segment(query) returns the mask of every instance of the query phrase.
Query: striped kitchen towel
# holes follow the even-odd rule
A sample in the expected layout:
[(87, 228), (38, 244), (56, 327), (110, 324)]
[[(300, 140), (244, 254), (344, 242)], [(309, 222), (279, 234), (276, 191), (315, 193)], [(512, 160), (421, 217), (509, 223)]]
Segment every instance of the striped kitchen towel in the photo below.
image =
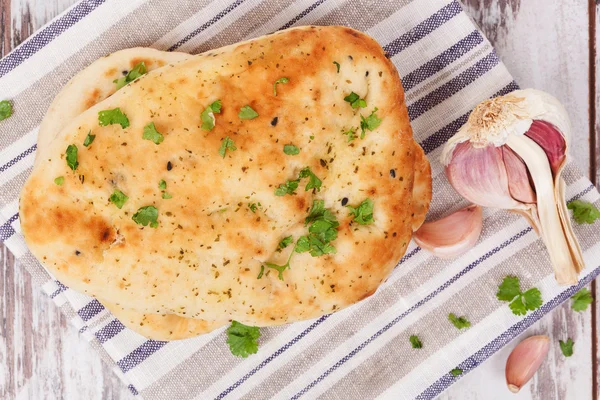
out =
[[(148, 340), (128, 330), (95, 300), (67, 288), (46, 272), (28, 251), (20, 233), (18, 214), (18, 194), (32, 167), (38, 126), (51, 100), (71, 76), (97, 58), (125, 47), (143, 46), (197, 53), (296, 25), (346, 25), (368, 33), (381, 44), (401, 74), (407, 94), (406, 98), (416, 138), (432, 162), (434, 193), (430, 218), (436, 218), (465, 203), (449, 186), (438, 161), (442, 145), (466, 120), (469, 112), (480, 100), (514, 90), (517, 86), (491, 46), (453, 0), (84, 0), (65, 12), (0, 61), (0, 97), (13, 100), (16, 114), (0, 123), (0, 238), (85, 337), (138, 397), (149, 399), (310, 399), (433, 398), (458, 379), (449, 372), (454, 368), (470, 371), (549, 311), (565, 300), (600, 273), (600, 235), (594, 226), (575, 226), (588, 263), (579, 286), (558, 287), (542, 243), (523, 218), (502, 211), (486, 210), (482, 238), (475, 248), (452, 262), (439, 260), (412, 244), (392, 275), (371, 298), (337, 313), (285, 326), (262, 329), (259, 353), (244, 360), (230, 355), (223, 329), (197, 338), (170, 343)], [(515, 315), (494, 296), (503, 277), (516, 273), (526, 287), (537, 286), (543, 294), (544, 306), (522, 318)], [(566, 171), (568, 199), (580, 198), (597, 203), (600, 195), (572, 164)], [(449, 312), (467, 315), (473, 327), (462, 331), (452, 328), (446, 318)], [(417, 333), (424, 344), (422, 350), (412, 350), (408, 337)]]

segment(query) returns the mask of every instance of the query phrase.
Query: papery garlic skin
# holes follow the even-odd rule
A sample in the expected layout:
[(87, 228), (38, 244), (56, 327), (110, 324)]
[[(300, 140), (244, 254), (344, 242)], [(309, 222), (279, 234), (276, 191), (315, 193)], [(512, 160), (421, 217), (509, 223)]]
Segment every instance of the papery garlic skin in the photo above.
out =
[(442, 152), (441, 161), (445, 167), (450, 163), (454, 149), (457, 144), (469, 141), (478, 149), (489, 145), (502, 146), (506, 141), (509, 135), (523, 135), (529, 130), (534, 120), (539, 120), (549, 122), (561, 131), (566, 142), (569, 143), (571, 138), (571, 126), (567, 111), (556, 98), (544, 92), (533, 89), (526, 89), (512, 92), (504, 96), (482, 102), (472, 112), (467, 123), (448, 141)]
[(481, 233), (483, 224), (483, 218), (482, 207), (475, 205), (471, 205), (447, 216), (439, 220), (425, 223), (416, 231), (413, 237), (418, 246), (443, 259), (451, 259), (460, 256), (472, 248), (477, 242)]
[(508, 357), (505, 370), (506, 382), (508, 387), (511, 392), (516, 393), (533, 377), (546, 357), (550, 347), (550, 340), (548, 336), (539, 335), (530, 337), (524, 340), (516, 346)]
[(584, 267), (582, 252), (573, 231), (565, 200), (565, 184), (560, 175), (566, 164), (571, 129), (568, 114), (558, 100), (546, 93), (531, 89), (516, 91), (504, 96), (482, 102), (474, 109), (467, 122), (444, 147), (441, 158), (448, 179), (457, 192), (470, 201), (479, 205), (510, 210), (526, 217), (534, 229), (542, 238), (548, 250), (558, 284), (573, 284), (577, 282), (579, 273)]

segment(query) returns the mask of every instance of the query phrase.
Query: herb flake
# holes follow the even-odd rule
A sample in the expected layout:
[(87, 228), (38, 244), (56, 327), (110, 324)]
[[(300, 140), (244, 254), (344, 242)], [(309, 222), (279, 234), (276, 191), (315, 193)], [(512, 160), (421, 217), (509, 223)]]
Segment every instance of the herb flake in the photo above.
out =
[(120, 89), (129, 83), (137, 79), (148, 72), (145, 63), (142, 61), (134, 66), (132, 70), (128, 72), (126, 76), (120, 78), (113, 81), (116, 85), (116, 90)]
[(587, 288), (583, 288), (570, 298), (573, 300), (572, 305), (572, 309), (577, 312), (585, 311), (591, 303), (592, 304), (594, 300), (590, 292)]
[(423, 345), (421, 341), (418, 336), (414, 335), (411, 335), (409, 339), (413, 349), (420, 349), (424, 346)]
[(222, 140), (219, 150), (219, 154), (220, 154), (222, 158), (225, 158), (226, 153), (229, 149), (229, 151), (234, 151), (238, 149), (235, 145), (234, 141), (227, 136)]
[(574, 353), (573, 349), (574, 343), (572, 339), (568, 338), (569, 339), (565, 342), (561, 340), (559, 340), (559, 344), (562, 352), (565, 357), (571, 357)]
[(152, 206), (145, 206), (140, 208), (139, 208), (137, 212), (132, 217), (133, 221), (140, 225), (144, 226), (148, 226), (148, 225), (152, 228), (158, 228), (158, 211), (156, 207)]
[(360, 125), (361, 131), (361, 139), (364, 139), (367, 130), (372, 131), (376, 129), (381, 124), (382, 120), (376, 116), (376, 112), (379, 110), (376, 107), (369, 116), (365, 118), (362, 114), (361, 119)]
[(353, 217), (353, 221), (361, 225), (368, 225), (374, 223), (373, 212), (374, 204), (371, 199), (367, 198), (360, 203), (356, 208), (350, 205), (346, 205), (350, 212), (350, 213)]
[(91, 134), (91, 130), (90, 130), (87, 135), (83, 143), (84, 146), (87, 147), (92, 144), (96, 136)]
[(360, 98), (360, 96), (354, 92), (352, 92), (344, 98), (344, 101), (350, 103), (351, 107), (355, 109), (358, 108), (363, 108), (367, 107), (367, 105), (366, 100)]
[(13, 113), (13, 109), (12, 104), (10, 101), (6, 100), (2, 100), (1, 102), (0, 100), (0, 121), (4, 120), (10, 117)]
[(251, 120), (258, 117), (259, 115), (257, 112), (248, 105), (246, 105), (240, 109), (240, 111), (238, 115), (240, 119), (245, 120)]
[(567, 204), (568, 209), (573, 210), (573, 217), (575, 221), (579, 224), (593, 224), (596, 220), (600, 219), (600, 210), (592, 203), (580, 200), (574, 200)]
[(113, 203), (117, 208), (122, 209), (122, 208), (125, 203), (129, 198), (129, 197), (124, 194), (124, 193), (117, 189), (115, 189), (113, 193), (111, 195), (109, 199), (109, 201)]
[(99, 111), (98, 115), (99, 125), (102, 126), (106, 126), (114, 124), (119, 124), (124, 129), (130, 126), (130, 122), (127, 116), (122, 112), (120, 108), (116, 108), (114, 109)]
[(233, 320), (231, 325), (227, 330), (227, 343), (229, 346), (231, 352), (234, 356), (246, 358), (251, 354), (257, 353), (258, 349), (258, 339), (262, 336), (258, 327), (250, 326), (245, 325)]
[(285, 144), (283, 150), (286, 155), (297, 155), (300, 153), (300, 149), (296, 146), (292, 144)]
[(216, 100), (207, 107), (201, 114), (201, 119), (202, 123), (201, 128), (206, 131), (210, 131), (214, 128), (216, 120), (214, 114), (220, 114), (222, 105), (220, 100)]
[(273, 88), (274, 96), (277, 96), (277, 85), (280, 84), (286, 84), (289, 82), (289, 78), (285, 77), (283, 77), (274, 82)]
[(515, 276), (507, 276), (500, 285), (496, 296), (501, 301), (509, 302), (509, 307), (514, 315), (526, 315), (527, 311), (532, 311), (537, 309), (543, 304), (541, 293), (537, 288), (532, 288), (524, 292), (521, 292), (519, 278)]
[(74, 171), (76, 170), (79, 164), (78, 159), (78, 149), (76, 145), (72, 144), (67, 146), (66, 153), (66, 162), (70, 169)]
[(143, 132), (142, 138), (146, 140), (149, 140), (153, 142), (157, 145), (163, 142), (164, 141), (164, 137), (156, 128), (154, 122), (151, 122), (145, 126)]

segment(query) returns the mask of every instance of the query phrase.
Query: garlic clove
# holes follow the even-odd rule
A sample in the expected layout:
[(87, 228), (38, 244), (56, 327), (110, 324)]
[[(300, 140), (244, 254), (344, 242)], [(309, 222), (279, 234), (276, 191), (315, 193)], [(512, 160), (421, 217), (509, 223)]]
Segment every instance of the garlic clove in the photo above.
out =
[(536, 195), (534, 189), (532, 188), (526, 166), (521, 158), (517, 155), (508, 146), (502, 146), (503, 158), (507, 172), (509, 189), (510, 194), (514, 199), (523, 203), (536, 203)]
[(578, 273), (582, 271), (585, 267), (582, 250), (574, 232), (571, 221), (570, 214), (568, 211), (566, 200), (566, 183), (560, 178), (556, 185), (556, 197), (559, 208), (559, 214), (567, 240), (569, 244), (570, 251), (575, 264), (575, 267)]
[(558, 209), (557, 200), (555, 196), (555, 184), (549, 162), (539, 162), (546, 159), (546, 155), (543, 149), (531, 139), (525, 135), (512, 135), (507, 138), (506, 145), (522, 158), (531, 174), (534, 183), (537, 196), (537, 208), (542, 238), (549, 252), (550, 258), (555, 270), (556, 281), (560, 284), (577, 284), (580, 269), (573, 260), (570, 244), (566, 237), (568, 233), (564, 230)]
[(524, 134), (538, 144), (545, 152), (550, 163), (553, 174), (556, 176), (562, 168), (566, 161), (567, 147), (565, 139), (555, 126), (547, 122), (538, 120), (533, 122), (529, 130)]
[(486, 207), (493, 207), (507, 209), (522, 208), (521, 204), (513, 199), (510, 195), (509, 190), (508, 178), (502, 155), (502, 149), (491, 146), (476, 148), (467, 142), (456, 144), (451, 163), (446, 166), (446, 174), (450, 182), (462, 197), (476, 204)]
[(477, 242), (482, 231), (483, 219), (482, 207), (475, 205), (471, 205), (436, 221), (424, 223), (419, 230), (415, 231), (414, 238), (415, 242), (422, 248), (432, 253), (436, 256), (443, 259), (450, 259), (461, 255), (473, 247)]
[(507, 360), (505, 371), (507, 386), (511, 392), (516, 393), (533, 377), (546, 357), (550, 347), (550, 341), (548, 336), (539, 335), (541, 336), (533, 336), (526, 339), (519, 343), (512, 351)]

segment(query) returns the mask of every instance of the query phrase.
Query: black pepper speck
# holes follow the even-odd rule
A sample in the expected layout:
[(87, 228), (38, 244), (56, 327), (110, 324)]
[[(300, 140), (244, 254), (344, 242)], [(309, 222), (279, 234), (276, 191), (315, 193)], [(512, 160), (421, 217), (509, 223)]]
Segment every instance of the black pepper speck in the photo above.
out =
[(271, 120), (271, 125), (274, 126), (276, 126), (278, 122), (278, 117), (274, 117), (272, 121)]
[(390, 172), (390, 176), (393, 178), (397, 177), (396, 176), (395, 169), (391, 169)]
[(167, 164), (167, 170), (170, 171), (172, 170), (172, 163), (169, 161)]
[(348, 199), (349, 198), (345, 197), (341, 200), (341, 205), (344, 206), (346, 206), (348, 203)]
[(75, 253), (76, 256), (78, 256), (82, 253), (80, 251), (76, 250)]
[(122, 73), (122, 75), (126, 76), (128, 73), (128, 71), (127, 70), (123, 70)]

